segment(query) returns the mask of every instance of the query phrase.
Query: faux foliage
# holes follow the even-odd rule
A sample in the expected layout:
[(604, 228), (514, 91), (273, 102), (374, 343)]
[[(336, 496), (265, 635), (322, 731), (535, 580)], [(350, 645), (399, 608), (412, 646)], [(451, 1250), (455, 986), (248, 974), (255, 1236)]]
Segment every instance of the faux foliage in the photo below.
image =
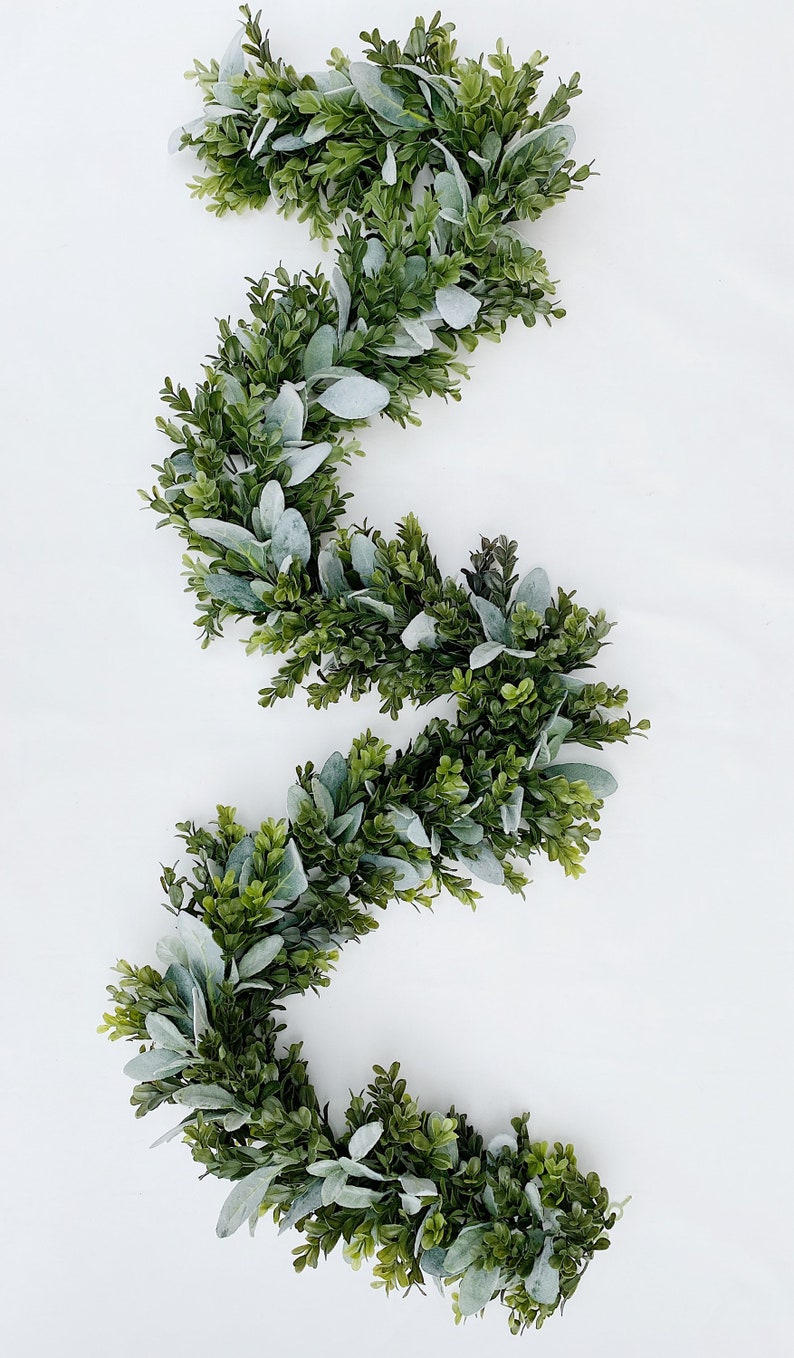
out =
[(590, 613), (536, 567), (519, 579), (515, 542), (483, 539), (459, 579), (443, 575), (415, 516), (408, 515), (391, 539), (372, 527), (346, 525), (342, 468), (361, 450), (356, 434), (378, 415), (413, 424), (420, 395), (459, 399), (466, 353), (482, 338), (499, 339), (512, 316), (530, 324), (563, 316), (543, 258), (518, 229), (586, 181), (590, 168), (571, 159), (570, 101), (579, 93), (577, 74), (538, 104), (542, 54), (517, 66), (501, 41), (486, 62), (458, 56), (450, 22), (417, 20), (405, 44), (364, 32), (365, 61), (353, 61), (335, 48), (324, 71), (301, 74), (274, 53), (257, 17), (243, 7), (243, 25), (220, 60), (194, 66), (204, 110), (172, 135), (171, 150), (193, 147), (202, 169), (192, 188), (216, 213), (273, 203), (336, 245), (333, 269), (290, 276), (282, 267), (251, 284), (248, 317), (220, 323), (219, 346), (195, 391), (167, 379), (161, 428), (173, 446), (146, 501), (187, 541), (186, 571), (205, 645), (230, 617), (248, 619), (247, 649), (285, 657), (260, 699), (265, 707), (301, 688), (318, 708), (376, 687), (385, 713), (447, 696), (451, 708), (398, 753), (368, 731), (318, 769), (308, 762), (287, 794), (285, 817), (248, 832), (224, 806), (213, 829), (180, 824), (190, 867), (165, 867), (162, 880), (173, 927), (157, 946), (158, 967), (120, 963), (103, 1029), (140, 1047), (127, 1066), (138, 1116), (166, 1103), (178, 1106), (181, 1120), (161, 1141), (181, 1135), (204, 1170), (230, 1182), (216, 1230), (222, 1238), (270, 1213), (283, 1231), (298, 1229), (295, 1268), (313, 1267), (338, 1244), (355, 1269), (366, 1259), (384, 1289), (450, 1285), (457, 1320), (478, 1313), (494, 1298), (506, 1307), (512, 1333), (542, 1322), (569, 1299), (619, 1214), (596, 1174), (580, 1172), (572, 1146), (533, 1140), (525, 1113), (488, 1144), (458, 1111), (426, 1112), (410, 1096), (397, 1064), (375, 1068), (372, 1084), (352, 1098), (340, 1133), (320, 1106), (298, 1044), (289, 1044), (281, 1018), (285, 997), (327, 985), (341, 946), (370, 932), (391, 900), (427, 908), (443, 890), (474, 907), (477, 879), (523, 893), (528, 859), (540, 852), (577, 877), (615, 779), (581, 755), (647, 729), (624, 713), (627, 694), (588, 673), (612, 626), (602, 612)]

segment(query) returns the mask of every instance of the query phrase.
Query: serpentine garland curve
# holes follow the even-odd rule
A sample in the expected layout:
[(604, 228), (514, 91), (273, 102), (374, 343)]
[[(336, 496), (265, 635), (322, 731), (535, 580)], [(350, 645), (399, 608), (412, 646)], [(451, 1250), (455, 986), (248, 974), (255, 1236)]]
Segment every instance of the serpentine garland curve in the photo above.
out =
[(376, 928), (375, 911), (395, 899), (427, 906), (443, 888), (473, 906), (472, 876), (520, 892), (528, 881), (518, 864), (540, 851), (577, 876), (614, 778), (600, 767), (558, 758), (566, 742), (597, 749), (648, 728), (609, 711), (625, 707), (627, 694), (586, 676), (612, 624), (577, 604), (538, 567), (518, 581), (515, 543), (484, 538), (459, 582), (441, 574), (416, 518), (408, 515), (392, 540), (370, 528), (339, 527), (348, 496), (339, 490), (340, 471), (360, 449), (352, 432), (378, 414), (416, 424), (412, 403), (421, 394), (459, 398), (460, 350), (501, 335), (509, 318), (561, 317), (544, 261), (517, 230), (588, 178), (570, 157), (575, 135), (564, 119), (579, 88), (576, 75), (533, 113), (544, 58), (538, 52), (517, 68), (501, 42), (487, 63), (457, 57), (450, 23), (418, 19), (404, 46), (364, 33), (367, 61), (352, 63), (335, 48), (325, 72), (300, 75), (273, 54), (256, 18), (243, 8), (243, 25), (220, 62), (194, 68), (205, 102), (202, 117), (175, 132), (171, 149), (193, 146), (208, 172), (192, 186), (219, 213), (273, 200), (327, 239), (338, 229), (333, 274), (276, 272), (251, 286), (249, 319), (220, 325), (219, 350), (194, 393), (167, 380), (163, 395), (171, 416), (158, 422), (174, 445), (148, 501), (189, 543), (188, 584), (197, 596), (204, 645), (233, 617), (253, 620), (248, 649), (288, 655), (262, 700), (266, 707), (301, 684), (316, 707), (377, 687), (388, 713), (447, 694), (456, 700), (455, 719), (434, 719), (404, 751), (395, 753), (368, 731), (318, 770), (307, 762), (287, 796), (287, 817), (249, 832), (222, 806), (215, 830), (179, 825), (193, 866), (188, 876), (166, 868), (162, 880), (175, 927), (156, 947), (162, 970), (120, 962), (103, 1031), (145, 1045), (127, 1066), (138, 1116), (169, 1102), (185, 1112), (176, 1129), (206, 1171), (234, 1182), (216, 1228), (222, 1237), (271, 1210), (280, 1228), (303, 1231), (294, 1266), (313, 1266), (340, 1241), (354, 1268), (373, 1256), (376, 1287), (452, 1283), (456, 1319), (480, 1312), (493, 1297), (506, 1305), (511, 1332), (542, 1323), (568, 1299), (618, 1216), (596, 1174), (579, 1172), (572, 1146), (532, 1140), (526, 1113), (487, 1145), (462, 1114), (420, 1110), (394, 1064), (351, 1100), (340, 1135), (318, 1102), (298, 1043), (283, 1047), (278, 1016), (285, 996), (326, 985), (340, 946)]

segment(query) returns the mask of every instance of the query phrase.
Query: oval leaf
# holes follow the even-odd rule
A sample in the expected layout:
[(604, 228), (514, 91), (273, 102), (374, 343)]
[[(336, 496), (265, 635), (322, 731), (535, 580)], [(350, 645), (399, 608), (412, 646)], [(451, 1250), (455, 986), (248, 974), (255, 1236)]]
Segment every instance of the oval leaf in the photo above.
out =
[(240, 979), (248, 979), (264, 971), (267, 967), (284, 949), (284, 939), (278, 935), (270, 935), (251, 947), (239, 961), (238, 968)]
[(306, 566), (311, 556), (311, 537), (305, 521), (298, 510), (293, 508), (285, 510), (279, 519), (274, 530), (271, 542), (271, 552), (274, 563), (280, 570), (288, 557), (299, 560)]
[(355, 1160), (363, 1159), (374, 1147), (380, 1139), (383, 1133), (383, 1124), (379, 1119), (357, 1129), (351, 1136), (348, 1143), (348, 1151), (351, 1158)]
[(279, 1172), (279, 1167), (267, 1166), (253, 1172), (235, 1184), (231, 1192), (223, 1204), (216, 1227), (216, 1234), (221, 1238), (226, 1238), (231, 1235), (257, 1212), (265, 1198), (269, 1187)]
[(331, 413), (344, 420), (365, 420), (384, 409), (389, 404), (390, 394), (384, 384), (359, 374), (352, 374), (334, 383), (324, 392), (317, 397), (318, 403)]
[(437, 289), (435, 295), (435, 304), (445, 323), (453, 329), (459, 330), (470, 326), (475, 320), (481, 305), (480, 301), (469, 293), (455, 285), (449, 285), (442, 288)]
[(597, 798), (605, 798), (613, 794), (617, 789), (617, 781), (608, 771), (598, 766), (576, 763), (566, 763), (549, 766), (544, 772), (546, 777), (563, 777), (570, 783), (583, 780)]

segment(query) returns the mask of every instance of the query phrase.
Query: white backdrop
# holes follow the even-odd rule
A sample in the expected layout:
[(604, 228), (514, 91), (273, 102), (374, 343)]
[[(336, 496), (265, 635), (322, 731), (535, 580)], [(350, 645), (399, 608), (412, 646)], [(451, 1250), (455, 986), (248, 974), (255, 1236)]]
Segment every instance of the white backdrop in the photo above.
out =
[[(119, 955), (147, 961), (162, 926), (157, 863), (174, 861), (173, 823), (233, 802), (248, 821), (279, 812), (296, 761), (323, 758), (369, 723), (388, 738), (417, 730), (424, 718), (408, 712), (395, 729), (370, 701), (317, 715), (300, 700), (265, 713), (255, 701), (273, 662), (248, 657), (232, 635), (202, 654), (180, 578), (180, 544), (140, 508), (135, 493), (166, 449), (153, 427), (164, 373), (193, 384), (222, 314), (242, 315), (246, 275), (318, 261), (304, 228), (269, 211), (217, 221), (188, 197), (191, 157), (166, 158), (167, 133), (196, 109), (196, 91), (180, 80), (192, 57), (218, 55), (235, 25), (233, 0), (42, 1), (34, 7), (3, 0), (0, 39), (5, 56), (3, 413), (4, 495), (5, 925), (3, 1004), (3, 1326), (13, 1358), (121, 1358), (245, 1351), (506, 1354), (541, 1345), (545, 1357), (786, 1354), (792, 1352), (790, 990), (792, 929), (785, 842), (790, 816), (790, 471), (786, 382), (791, 361), (789, 6), (782, 0), (649, 4), (584, 0), (449, 5), (464, 52), (488, 51), (501, 33), (519, 56), (549, 51), (548, 85), (580, 68), (585, 92), (573, 107), (580, 159), (596, 158), (600, 176), (535, 228), (570, 314), (550, 331), (513, 326), (500, 347), (482, 346), (460, 405), (424, 404), (420, 430), (377, 426), (364, 437), (369, 456), (349, 475), (357, 514), (383, 527), (416, 509), (446, 569), (457, 571), (482, 532), (517, 536), (525, 569), (536, 564), (620, 621), (601, 672), (630, 688), (632, 715), (652, 718), (652, 737), (605, 755), (621, 784), (580, 883), (539, 862), (525, 902), (490, 887), (476, 915), (443, 898), (431, 915), (393, 907), (365, 946), (347, 950), (330, 991), (290, 1005), (290, 1031), (303, 1038), (318, 1087), (338, 1108), (374, 1062), (400, 1058), (411, 1087), (429, 1107), (457, 1103), (489, 1134), (528, 1106), (538, 1135), (569, 1140), (629, 1209), (568, 1310), (537, 1335), (512, 1341), (498, 1307), (457, 1331), (440, 1297), (385, 1298), (335, 1256), (309, 1276), (292, 1273), (289, 1242), (267, 1226), (220, 1243), (213, 1226), (226, 1186), (204, 1181), (181, 1144), (147, 1150), (172, 1115), (133, 1120), (122, 1051), (95, 1035), (110, 966)], [(267, 13), (275, 48), (308, 70), (335, 44), (355, 54), (362, 26), (407, 34), (416, 3), (301, 3)]]

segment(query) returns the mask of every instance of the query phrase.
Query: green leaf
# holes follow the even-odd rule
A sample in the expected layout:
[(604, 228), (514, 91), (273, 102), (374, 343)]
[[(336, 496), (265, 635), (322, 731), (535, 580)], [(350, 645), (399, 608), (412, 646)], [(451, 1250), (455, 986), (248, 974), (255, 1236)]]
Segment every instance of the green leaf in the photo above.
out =
[(382, 383), (356, 373), (335, 382), (316, 398), (318, 403), (332, 414), (341, 419), (355, 421), (368, 419), (382, 410), (388, 405), (390, 398), (389, 390)]
[(384, 1197), (382, 1193), (357, 1185), (348, 1185), (339, 1189), (336, 1194), (335, 1200), (340, 1206), (348, 1208), (360, 1208), (365, 1209)]
[(226, 1238), (233, 1234), (243, 1223), (257, 1213), (267, 1194), (269, 1187), (278, 1174), (280, 1166), (265, 1166), (253, 1172), (235, 1184), (231, 1192), (223, 1204), (216, 1226), (216, 1234), (221, 1238)]
[(365, 277), (376, 277), (386, 263), (386, 250), (381, 240), (373, 236), (368, 239), (362, 263), (362, 271)]
[(150, 1037), (159, 1047), (167, 1049), (170, 1053), (191, 1051), (191, 1043), (170, 1019), (152, 1010), (146, 1017), (146, 1029)]
[(327, 459), (333, 451), (333, 445), (329, 442), (322, 442), (299, 449), (287, 451), (282, 461), (290, 467), (291, 473), (287, 484), (293, 486), (301, 484), (311, 476)]
[(478, 1313), (490, 1300), (500, 1284), (501, 1272), (499, 1268), (486, 1271), (473, 1264), (467, 1270), (460, 1283), (458, 1298), (458, 1308), (463, 1316), (469, 1316)]
[(350, 542), (351, 564), (365, 587), (371, 585), (375, 568), (376, 544), (373, 539), (361, 533), (353, 534)]
[(322, 595), (327, 598), (341, 597), (350, 591), (350, 587), (345, 575), (343, 567), (338, 555), (336, 544), (332, 542), (318, 553), (317, 563)]
[(354, 839), (360, 828), (363, 816), (364, 802), (359, 802), (346, 812), (332, 820), (328, 827), (329, 837), (335, 841), (344, 844), (350, 843)]
[(483, 1251), (483, 1240), (484, 1236), (490, 1228), (487, 1224), (476, 1224), (462, 1229), (451, 1246), (447, 1249), (445, 1262), (446, 1272), (444, 1276), (451, 1277), (463, 1272), (471, 1263), (480, 1258)]
[(205, 1111), (229, 1109), (237, 1109), (239, 1105), (234, 1095), (220, 1086), (212, 1084), (203, 1085), (193, 1084), (177, 1090), (173, 1097), (178, 1102), (191, 1108)]
[(337, 806), (339, 795), (346, 785), (348, 778), (348, 767), (344, 756), (338, 751), (334, 751), (325, 762), (318, 776), (319, 780), (328, 790)]
[[(308, 887), (308, 880), (305, 873), (299, 852), (294, 840), (290, 839), (286, 846), (281, 868), (281, 874), (274, 893), (275, 898), (282, 904), (289, 904), (296, 899)], [(273, 900), (270, 904), (275, 905), (277, 900)]]
[(570, 783), (584, 781), (595, 796), (602, 799), (614, 793), (617, 789), (618, 784), (613, 775), (601, 767), (577, 763), (566, 763), (549, 766), (544, 772), (547, 778), (563, 777)]
[(274, 563), (280, 570), (287, 557), (300, 560), (305, 566), (309, 561), (311, 556), (311, 539), (309, 530), (303, 517), (297, 509), (291, 508), (285, 510), (279, 519), (273, 532), (271, 543), (271, 552)]
[(469, 293), (455, 285), (449, 285), (442, 288), (437, 289), (435, 295), (435, 304), (445, 323), (453, 329), (458, 330), (466, 328), (473, 324), (480, 309), (481, 302)]
[(523, 807), (524, 791), (522, 787), (516, 787), (511, 794), (507, 802), (500, 807), (500, 816), (503, 828), (507, 834), (513, 834), (518, 831)]
[(289, 1210), (281, 1220), (279, 1224), (279, 1235), (297, 1224), (306, 1216), (318, 1210), (322, 1205), (322, 1181), (316, 1180), (298, 1197), (294, 1200)]
[(509, 646), (513, 638), (509, 625), (504, 615), (493, 603), (472, 593), (470, 600), (472, 606), (480, 617), (487, 640)]
[(293, 784), (288, 791), (286, 801), (286, 808), (288, 817), (291, 824), (295, 824), (304, 808), (309, 808), (313, 810), (314, 806), (312, 799), (306, 790), (298, 784)]
[(553, 1305), (559, 1294), (560, 1280), (559, 1271), (550, 1264), (549, 1260), (554, 1250), (554, 1240), (550, 1236), (544, 1243), (542, 1251), (535, 1261), (532, 1269), (525, 1281), (525, 1285), (528, 1295), (539, 1304), (548, 1305)]
[(369, 863), (378, 868), (394, 872), (394, 890), (403, 892), (416, 889), (425, 880), (414, 865), (403, 859), (375, 854), (364, 854), (360, 861)]
[(254, 594), (248, 581), (243, 577), (221, 570), (212, 570), (207, 572), (202, 582), (202, 587), (215, 600), (249, 614), (255, 614), (263, 611), (262, 601)]
[(254, 945), (243, 955), (238, 964), (239, 979), (245, 980), (257, 975), (264, 971), (270, 964), (284, 949), (284, 939), (279, 935), (270, 935)]
[(422, 649), (432, 650), (436, 648), (438, 643), (436, 622), (427, 612), (423, 611), (416, 615), (403, 630), (401, 634), (401, 641), (408, 650), (415, 651)]
[(360, 1160), (367, 1156), (382, 1137), (384, 1129), (383, 1124), (379, 1119), (357, 1129), (351, 1136), (348, 1143), (348, 1151), (351, 1158), (355, 1160)]
[(155, 1048), (140, 1053), (124, 1066), (124, 1074), (140, 1082), (146, 1082), (160, 1080), (179, 1073), (196, 1058), (182, 1051), (175, 1051), (162, 1048)]
[(485, 842), (474, 847), (471, 856), (464, 856), (462, 852), (455, 853), (457, 860), (474, 876), (479, 879), (492, 884), (500, 885), (504, 884), (504, 868), (491, 849)]
[(285, 500), (283, 487), (278, 479), (272, 479), (263, 486), (259, 503), (259, 511), (262, 529), (265, 537), (271, 539), (279, 520), (285, 511)]
[(243, 865), (253, 856), (254, 848), (254, 840), (249, 836), (245, 836), (232, 848), (227, 859), (224, 872), (233, 872), (235, 882), (239, 880)]
[(350, 63), (349, 74), (351, 81), (364, 104), (381, 118), (394, 125), (409, 130), (421, 130), (431, 125), (425, 116), (408, 110), (399, 91), (385, 84), (378, 67), (368, 62)]
[(261, 545), (253, 534), (241, 525), (211, 518), (195, 518), (190, 520), (189, 525), (191, 532), (212, 542), (228, 550), (235, 551), (244, 555), (251, 550), (261, 553)]
[(486, 642), (474, 647), (469, 658), (469, 666), (472, 671), (486, 666), (505, 652), (506, 648), (502, 643)]
[(420, 1269), (429, 1276), (443, 1278), (449, 1276), (449, 1271), (446, 1267), (446, 1250), (440, 1247), (435, 1247), (423, 1251), (419, 1259)]
[(223, 955), (210, 930), (203, 922), (184, 913), (177, 916), (176, 927), (179, 936), (186, 950), (189, 970), (196, 979), (202, 982), (211, 981), (218, 985), (223, 981), (225, 968)]
[(547, 573), (540, 567), (536, 567), (525, 576), (518, 585), (513, 602), (514, 606), (519, 603), (523, 603), (531, 610), (543, 616), (546, 609), (551, 603), (551, 589)]
[(311, 337), (304, 352), (303, 369), (305, 378), (309, 379), (316, 373), (333, 366), (336, 353), (336, 335), (332, 325), (324, 324), (319, 327)]

